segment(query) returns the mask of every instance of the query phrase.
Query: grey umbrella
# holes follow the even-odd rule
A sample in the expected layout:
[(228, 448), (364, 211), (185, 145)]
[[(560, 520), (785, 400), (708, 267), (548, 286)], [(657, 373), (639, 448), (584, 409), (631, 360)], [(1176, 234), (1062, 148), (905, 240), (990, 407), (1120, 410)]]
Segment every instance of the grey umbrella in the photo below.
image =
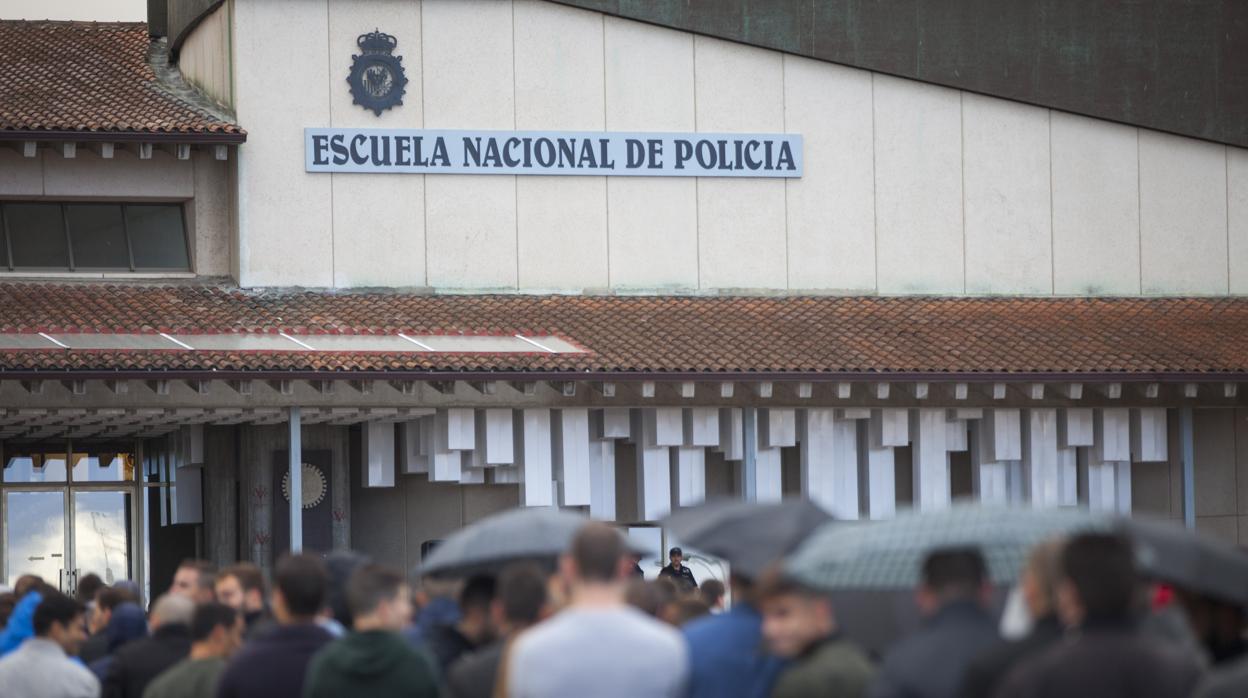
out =
[(774, 503), (757, 503), (728, 500), (713, 501), (678, 510), (661, 522), (684, 544), (729, 561), (733, 574), (755, 579), (767, 566), (793, 550), (817, 528), (833, 519), (828, 513), (808, 500), (793, 499)]
[(1248, 607), (1248, 554), (1232, 545), (1210, 536), (1186, 529), (1177, 523), (1153, 518), (1136, 518), (1120, 520), (1119, 526), (1134, 541), (1138, 561), (1143, 572), (1153, 579), (1173, 584), (1186, 590)]
[[(552, 569), (557, 558), (566, 551), (574, 535), (590, 519), (578, 513), (546, 507), (530, 507), (513, 509), (487, 517), (456, 532), (441, 542), (415, 570), (417, 576), (461, 577), (479, 573), (496, 573), (507, 563), (522, 560), (539, 562)], [(630, 541), (628, 550), (643, 554), (650, 551), (637, 549)]]
[(1075, 509), (1043, 509), (995, 507), (966, 504), (959, 504), (939, 512), (908, 512), (889, 520), (866, 523), (843, 523), (823, 526), (790, 557), (786, 565), (788, 572), (805, 583), (827, 590), (877, 590), (914, 588), (918, 585), (921, 565), (928, 553), (945, 548), (975, 547), (984, 555), (992, 582), (1009, 585), (1017, 580), (1028, 552), (1033, 545), (1051, 537), (1087, 530), (1109, 530), (1115, 521), (1112, 517)]

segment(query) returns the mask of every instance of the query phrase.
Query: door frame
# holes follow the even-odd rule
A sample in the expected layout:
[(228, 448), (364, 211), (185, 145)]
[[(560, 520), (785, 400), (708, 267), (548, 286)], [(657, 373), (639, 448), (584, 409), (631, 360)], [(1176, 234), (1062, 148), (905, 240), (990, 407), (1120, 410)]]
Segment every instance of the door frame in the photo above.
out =
[[(0, 549), (6, 549), (8, 540), (7, 497), (8, 492), (25, 492), (38, 491), (63, 493), (64, 541), (63, 568), (66, 572), (73, 571), (67, 563), (76, 562), (74, 552), (74, 528), (73, 493), (79, 491), (103, 491), (126, 492), (131, 495), (129, 530), (131, 556), (127, 566), (127, 577), (143, 588), (147, 538), (145, 534), (146, 506), (145, 488), (160, 484), (144, 482), (144, 451), (142, 440), (112, 442), (129, 446), (128, 452), (133, 458), (134, 476), (131, 480), (80, 482), (72, 481), (72, 457), (75, 452), (75, 439), (58, 440), (49, 440), (59, 447), (62, 443), (67, 457), (65, 482), (8, 483), (0, 481)], [(0, 579), (7, 581), (9, 574), (6, 555), (0, 555)], [(70, 590), (64, 590), (66, 574), (62, 573), (61, 590), (71, 595), (76, 592), (77, 578)], [(88, 444), (91, 440), (79, 440)], [(78, 452), (88, 452), (87, 448)]]
[[(61, 570), (58, 588), (64, 592), (68, 563), (72, 556), (71, 531), (72, 527), (68, 510), (70, 503), (69, 489), (65, 484), (57, 483), (24, 483), (19, 487), (10, 487), (6, 484), (0, 486), (0, 545), (4, 546), (5, 554), (0, 557), (0, 578), (7, 580), (9, 576), (8, 563), (8, 496), (12, 493), (60, 493), (62, 497), (62, 537)], [(50, 580), (43, 580), (50, 584)]]

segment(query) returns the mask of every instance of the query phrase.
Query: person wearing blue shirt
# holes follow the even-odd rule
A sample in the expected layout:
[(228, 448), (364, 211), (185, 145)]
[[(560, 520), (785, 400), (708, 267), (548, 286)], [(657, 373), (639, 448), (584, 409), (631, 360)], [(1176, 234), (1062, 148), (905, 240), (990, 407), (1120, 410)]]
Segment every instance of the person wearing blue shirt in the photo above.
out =
[(0, 634), (0, 656), (4, 656), (15, 650), (27, 639), (34, 636), (33, 621), (36, 608), (43, 599), (43, 595), (38, 589), (40, 583), (36, 582), (20, 599), (9, 618), (6, 626)]
[(767, 653), (763, 646), (761, 614), (750, 604), (751, 582), (735, 575), (731, 580), (733, 606), (725, 613), (701, 617), (683, 626), (682, 631), (689, 649), (690, 675), (687, 695), (691, 698), (764, 698), (769, 695), (772, 687), (785, 662)]

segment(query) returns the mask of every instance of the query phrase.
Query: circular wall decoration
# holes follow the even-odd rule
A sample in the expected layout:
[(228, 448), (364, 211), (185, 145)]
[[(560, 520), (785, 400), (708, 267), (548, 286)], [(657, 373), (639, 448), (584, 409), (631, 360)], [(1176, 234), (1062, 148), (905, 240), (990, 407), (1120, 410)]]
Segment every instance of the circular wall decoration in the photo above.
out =
[[(321, 469), (314, 465), (307, 463), (302, 463), (302, 489), (303, 509), (309, 509), (314, 508), (324, 499), (327, 489), (326, 479)], [(290, 475), (289, 471), (282, 476), (282, 494), (288, 503), (290, 500)]]

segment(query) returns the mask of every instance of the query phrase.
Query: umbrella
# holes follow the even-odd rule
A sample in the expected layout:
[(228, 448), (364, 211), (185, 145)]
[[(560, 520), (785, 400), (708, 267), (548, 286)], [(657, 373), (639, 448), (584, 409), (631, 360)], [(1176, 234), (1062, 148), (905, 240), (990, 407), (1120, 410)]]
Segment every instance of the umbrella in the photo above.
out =
[(807, 499), (770, 503), (760, 503), (725, 500), (714, 501), (678, 510), (662, 522), (684, 544), (727, 560), (735, 573), (748, 578), (756, 578), (773, 562), (792, 551), (817, 528), (831, 520), (832, 516)]
[(1167, 582), (1186, 590), (1248, 607), (1248, 554), (1221, 540), (1183, 528), (1176, 523), (1153, 518), (1122, 519), (1119, 527), (1135, 542), (1137, 561), (1144, 574), (1159, 581)]
[(829, 590), (853, 589), (872, 590), (913, 588), (918, 586), (921, 564), (930, 552), (948, 548), (975, 547), (984, 556), (992, 583), (1009, 584), (1017, 580), (1031, 546), (1054, 536), (1093, 530), (1109, 530), (1113, 524), (1112, 517), (1075, 509), (1029, 509), (960, 504), (938, 512), (910, 512), (889, 520), (869, 523), (825, 525), (809, 538), (791, 557), (785, 569), (797, 579), (814, 587)]
[[(496, 573), (509, 562), (523, 560), (544, 563), (552, 570), (558, 557), (566, 551), (573, 537), (590, 519), (578, 513), (546, 507), (530, 507), (513, 509), (487, 517), (456, 532), (442, 541), (414, 571), (419, 576), (461, 577), (479, 573)], [(634, 544), (628, 543), (630, 551), (645, 554), (645, 550), (636, 550)]]

